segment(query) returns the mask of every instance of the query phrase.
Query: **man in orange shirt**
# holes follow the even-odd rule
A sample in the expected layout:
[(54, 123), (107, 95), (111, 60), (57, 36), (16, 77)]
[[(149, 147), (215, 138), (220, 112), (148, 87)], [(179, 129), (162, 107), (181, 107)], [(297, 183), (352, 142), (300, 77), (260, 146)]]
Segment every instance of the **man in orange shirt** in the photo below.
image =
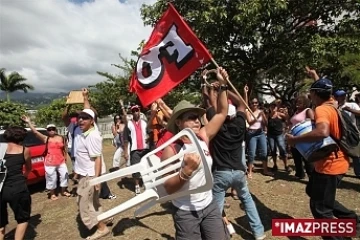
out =
[[(344, 175), (348, 171), (349, 165), (349, 157), (343, 151), (339, 150), (332, 153), (328, 156), (313, 163), (315, 169), (309, 180), (306, 191), (310, 198), (310, 208), (314, 218), (341, 218), (356, 219), (359, 224), (359, 218), (354, 211), (348, 209), (336, 200), (336, 189)], [(316, 127), (311, 132), (298, 136), (287, 135), (287, 140), (290, 145), (302, 142), (315, 142), (331, 136), (337, 139), (341, 139), (341, 129), (339, 123), (338, 114), (331, 104), (336, 104), (332, 96), (333, 85), (331, 81), (323, 78), (316, 81), (311, 85), (310, 92), (312, 103), (316, 106), (315, 111), (315, 119)], [(343, 239), (338, 237), (326, 237), (326, 239)]]

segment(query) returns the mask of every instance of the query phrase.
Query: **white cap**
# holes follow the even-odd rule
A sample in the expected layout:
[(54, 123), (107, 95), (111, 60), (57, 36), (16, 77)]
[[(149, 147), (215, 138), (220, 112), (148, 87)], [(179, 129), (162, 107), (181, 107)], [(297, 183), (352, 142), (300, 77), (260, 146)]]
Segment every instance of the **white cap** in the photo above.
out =
[(234, 117), (236, 114), (236, 107), (234, 105), (230, 104), (229, 103), (228, 110), (228, 114), (227, 115), (231, 117)]
[(95, 114), (93, 110), (89, 109), (84, 109), (81, 111), (89, 115), (94, 119), (95, 119)]
[(55, 128), (57, 127), (53, 124), (48, 124), (46, 127), (46, 129), (51, 128)]

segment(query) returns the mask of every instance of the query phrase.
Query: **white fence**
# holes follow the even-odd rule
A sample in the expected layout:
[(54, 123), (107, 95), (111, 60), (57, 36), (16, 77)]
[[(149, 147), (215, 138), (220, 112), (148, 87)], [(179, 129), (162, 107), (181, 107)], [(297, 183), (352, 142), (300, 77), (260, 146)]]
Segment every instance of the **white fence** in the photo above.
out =
[[(102, 135), (103, 139), (112, 139), (113, 137), (112, 131), (111, 130), (112, 122), (108, 123), (98, 123), (98, 127)], [(60, 127), (56, 130), (58, 130), (58, 134), (62, 135), (66, 135), (67, 133), (67, 128), (65, 127)]]

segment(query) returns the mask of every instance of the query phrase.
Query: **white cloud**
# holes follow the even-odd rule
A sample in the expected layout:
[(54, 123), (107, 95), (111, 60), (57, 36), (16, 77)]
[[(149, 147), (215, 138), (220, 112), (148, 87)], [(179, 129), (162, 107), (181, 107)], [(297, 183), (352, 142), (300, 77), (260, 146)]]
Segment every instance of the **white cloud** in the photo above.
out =
[(55, 92), (66, 91), (90, 85), (105, 80), (95, 72), (104, 71), (117, 74), (120, 70), (110, 65), (114, 63), (120, 63), (119, 53), (125, 57), (129, 57), (131, 50), (135, 50), (142, 39), (146, 39), (150, 36), (152, 29), (144, 26), (140, 16), (140, 8), (143, 3), (152, 4), (156, 0), (129, 0), (123, 3), (118, 0), (97, 0), (80, 4), (64, 0), (1, 0), (0, 5), (0, 67), (6, 68), (7, 72), (12, 71), (17, 71), (28, 79), (29, 84), (33, 84), (37, 92)]

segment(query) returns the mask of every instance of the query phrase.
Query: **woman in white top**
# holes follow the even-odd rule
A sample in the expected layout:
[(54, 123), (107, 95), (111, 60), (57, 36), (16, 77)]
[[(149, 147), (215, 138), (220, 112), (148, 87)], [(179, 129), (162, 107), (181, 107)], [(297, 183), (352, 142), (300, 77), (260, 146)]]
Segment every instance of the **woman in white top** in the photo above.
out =
[(258, 108), (259, 103), (257, 98), (253, 98), (250, 102), (250, 107), (256, 118), (256, 120), (247, 110), (247, 121), (249, 125), (247, 132), (248, 154), (248, 178), (252, 178), (253, 165), (256, 153), (259, 153), (259, 158), (263, 164), (263, 174), (269, 176), (274, 176), (268, 169), (267, 164), (267, 142), (265, 133), (264, 129), (267, 125), (267, 118), (264, 112)]
[[(223, 221), (220, 209), (213, 199), (212, 190), (205, 192), (194, 194), (176, 199), (172, 201), (175, 209), (173, 216), (176, 232), (176, 240), (199, 240), (203, 239), (210, 240), (222, 240), (230, 238)], [(185, 128), (191, 128), (198, 137), (206, 157), (207, 162), (211, 169), (212, 163), (212, 159), (209, 153), (208, 146), (209, 141), (217, 134), (226, 118), (228, 109), (228, 103), (226, 91), (225, 79), (227, 76), (227, 72), (220, 67), (217, 72), (217, 78), (219, 82), (213, 85), (219, 90), (218, 99), (218, 106), (216, 115), (202, 128), (200, 118), (205, 114), (205, 109), (199, 108), (186, 101), (181, 101), (174, 109), (167, 126), (170, 131), (175, 134)], [(167, 180), (164, 185), (166, 191), (171, 194), (183, 189), (187, 189), (196, 187), (205, 183), (205, 177), (203, 168), (200, 162), (200, 156), (196, 153), (190, 153), (184, 155), (183, 163), (178, 175)], [(161, 159), (164, 160), (176, 154), (178, 151), (169, 145), (163, 152)], [(190, 144), (187, 139), (180, 139), (183, 143), (183, 148), (185, 148)]]

